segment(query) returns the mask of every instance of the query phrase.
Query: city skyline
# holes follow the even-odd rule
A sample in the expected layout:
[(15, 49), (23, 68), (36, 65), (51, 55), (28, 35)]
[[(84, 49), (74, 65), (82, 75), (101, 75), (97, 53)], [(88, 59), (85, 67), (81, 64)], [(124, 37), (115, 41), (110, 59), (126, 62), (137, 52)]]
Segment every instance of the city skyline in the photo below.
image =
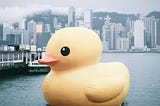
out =
[(101, 2), (97, 1), (99, 0), (93, 0), (92, 3), (89, 1), (66, 0), (68, 1), (61, 0), (61, 1), (56, 0), (52, 1), (48, 0), (43, 1), (41, 0), (32, 0), (32, 2), (29, 0), (28, 1), (14, 0), (14, 2), (10, 2), (9, 0), (5, 0), (5, 1), (0, 0), (0, 12), (1, 16), (0, 18), (0, 22), (9, 21), (17, 21), (17, 19), (22, 18), (27, 15), (30, 15), (36, 12), (43, 11), (48, 10), (46, 9), (51, 9), (54, 13), (59, 14), (67, 14), (68, 10), (68, 7), (73, 6), (76, 8), (76, 13), (80, 13), (84, 10), (82, 9), (92, 9), (95, 11), (101, 11), (114, 12), (131, 14), (135, 14), (139, 13), (143, 16), (147, 15), (149, 12), (154, 11), (160, 11), (160, 6), (159, 8), (160, 1), (158, 0), (146, 1), (148, 0), (134, 0), (130, 1), (126, 0), (123, 0), (123, 2), (120, 0), (113, 0), (111, 1), (101, 0)]
[(84, 10), (81, 18), (76, 18), (76, 8), (72, 6), (68, 8), (68, 12), (67, 15), (56, 15), (54, 14), (50, 11), (43, 11), (42, 13), (38, 13), (30, 17), (27, 17), (21, 20), (20, 20), (16, 23), (4, 22), (1, 26), (2, 31), (1, 38), (5, 42), (10, 42), (7, 44), (12, 45), (19, 45), (23, 44), (28, 45), (32, 44), (37, 46), (37, 50), (41, 50), (45, 48), (47, 42), (51, 35), (54, 35), (54, 33), (62, 28), (69, 27), (86, 27), (95, 31), (99, 36), (103, 44), (103, 49), (104, 51), (109, 50), (119, 50), (123, 51), (134, 50), (143, 50), (148, 51), (153, 49), (160, 50), (160, 23), (159, 16), (160, 12), (151, 12), (149, 16), (147, 17), (140, 17), (140, 14), (132, 15), (114, 13), (110, 13), (104, 12), (105, 13), (97, 12), (93, 14), (92, 9)]

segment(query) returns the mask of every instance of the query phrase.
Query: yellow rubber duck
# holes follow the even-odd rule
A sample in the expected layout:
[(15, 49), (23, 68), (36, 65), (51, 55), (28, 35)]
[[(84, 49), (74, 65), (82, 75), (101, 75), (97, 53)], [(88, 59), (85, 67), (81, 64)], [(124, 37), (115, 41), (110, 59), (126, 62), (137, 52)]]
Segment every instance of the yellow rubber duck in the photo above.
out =
[(43, 85), (43, 94), (47, 102), (52, 106), (120, 106), (126, 97), (128, 93), (129, 87), (129, 73), (127, 67), (123, 64), (119, 62), (99, 63), (100, 58), (102, 51), (102, 45), (98, 35), (93, 31), (89, 29), (80, 27), (73, 27), (69, 28), (65, 28), (58, 31), (52, 36), (47, 45), (46, 50), (45, 56), (41, 59), (39, 61), (40, 64), (45, 64), (50, 66), (51, 70), (44, 80)]

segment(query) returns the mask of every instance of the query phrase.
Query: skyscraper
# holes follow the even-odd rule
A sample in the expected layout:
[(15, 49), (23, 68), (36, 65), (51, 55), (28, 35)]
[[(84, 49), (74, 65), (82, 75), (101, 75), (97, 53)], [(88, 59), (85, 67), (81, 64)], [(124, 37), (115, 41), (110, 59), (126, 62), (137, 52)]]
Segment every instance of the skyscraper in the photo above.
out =
[(22, 35), (21, 34), (17, 34), (13, 33), (14, 34), (7, 34), (6, 37), (7, 35), (6, 41), (9, 42), (10, 45), (17, 45), (22, 44)]
[(43, 29), (43, 23), (40, 23), (36, 24), (36, 33), (42, 33)]
[(44, 31), (47, 32), (51, 32), (51, 25), (49, 24), (45, 24), (45, 26)]
[(36, 44), (36, 22), (35, 22), (32, 20), (28, 22), (27, 25), (27, 29), (29, 37), (29, 44)]
[(36, 24), (36, 42), (37, 48), (42, 48), (42, 37), (43, 27), (43, 23), (40, 23)]
[(9, 28), (5, 28), (5, 33), (4, 34), (6, 38), (7, 39), (3, 40), (9, 42), (7, 43), (13, 45), (22, 44), (26, 44), (27, 39), (26, 38), (26, 31), (21, 29), (15, 29)]
[(53, 21), (54, 30), (56, 30), (58, 25), (58, 19), (59, 18), (55, 17), (54, 16)]
[(134, 47), (137, 48), (144, 48), (144, 24), (142, 20), (138, 20), (134, 22), (134, 33), (133, 31), (134, 35)]
[(156, 40), (158, 46), (159, 45), (160, 47), (160, 19), (157, 19), (156, 22), (157, 23), (156, 26), (156, 34), (157, 36), (156, 38), (157, 42)]
[(129, 38), (120, 37), (116, 37), (115, 40), (115, 49), (118, 50), (128, 50), (129, 48)]
[(108, 16), (107, 15), (106, 20), (103, 26), (102, 31), (103, 37), (103, 41), (102, 39), (103, 43), (105, 43), (106, 44), (108, 49), (113, 50), (115, 49), (115, 24), (114, 23), (110, 23), (110, 17)]
[(115, 24), (113, 22), (110, 27), (110, 34), (111, 34), (110, 38), (111, 36), (110, 41), (110, 49), (114, 50), (115, 48)]
[(123, 32), (124, 28), (121, 23), (114, 23), (115, 35), (115, 36), (120, 37), (124, 37), (125, 35), (123, 34), (124, 30)]
[(26, 24), (25, 25), (26, 19), (21, 19), (18, 23), (18, 28), (21, 29), (25, 30)]
[(151, 36), (150, 27), (150, 23), (149, 18), (145, 17), (143, 19), (145, 29), (144, 32), (144, 43), (146, 47), (147, 45), (147, 48), (151, 48)]
[(160, 27), (159, 26), (159, 19), (156, 19), (155, 16), (150, 16), (152, 17), (146, 18), (143, 19), (145, 27), (145, 43), (147, 46), (147, 47), (151, 48), (155, 48), (158, 43), (159, 39), (158, 41), (159, 37), (158, 38), (160, 31), (159, 33), (160, 30), (156, 28)]
[(156, 22), (155, 20), (156, 20), (154, 16), (153, 16), (149, 18), (149, 31), (151, 38), (151, 47), (154, 48), (156, 47), (156, 39), (155, 30), (156, 24), (155, 26)]
[(3, 40), (3, 24), (0, 24), (0, 40)]
[(3, 40), (6, 41), (7, 35), (6, 37), (7, 34), (6, 33), (8, 29), (14, 29), (13, 24), (14, 23), (8, 22), (4, 22), (3, 25)]
[(129, 32), (133, 32), (133, 21), (129, 18), (127, 18), (126, 23), (126, 31)]
[(105, 22), (102, 28), (102, 32), (103, 36), (102, 41), (105, 42), (109, 42), (110, 36), (111, 36), (110, 31), (110, 24), (107, 24), (107, 22)]
[(105, 22), (105, 23), (102, 28), (102, 38), (103, 46), (103, 50), (109, 50), (111, 46), (111, 36), (110, 29), (110, 25)]
[(84, 11), (84, 26), (90, 29), (92, 29), (92, 22), (93, 24), (92, 19), (93, 14), (92, 10), (88, 10), (90, 9)]
[(70, 27), (74, 27), (75, 25), (75, 8), (73, 7), (69, 7), (68, 12), (68, 26)]
[(108, 15), (105, 19), (105, 22), (102, 28), (102, 42), (107, 42), (107, 38), (110, 38), (110, 19), (111, 19)]

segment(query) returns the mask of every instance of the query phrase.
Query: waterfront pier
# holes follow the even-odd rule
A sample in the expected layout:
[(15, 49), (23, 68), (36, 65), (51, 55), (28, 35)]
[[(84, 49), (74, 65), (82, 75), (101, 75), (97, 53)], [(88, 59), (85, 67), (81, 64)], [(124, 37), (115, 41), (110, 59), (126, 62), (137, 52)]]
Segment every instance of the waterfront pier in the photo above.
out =
[(0, 73), (14, 73), (18, 72), (19, 73), (34, 72), (38, 73), (38, 72), (42, 73), (40, 72), (48, 72), (49, 70), (49, 68), (48, 67), (44, 65), (40, 65), (37, 60), (41, 58), (44, 52), (42, 51), (34, 51), (24, 50), (20, 50), (18, 51), (0, 51)]
[(24, 61), (24, 56), (25, 58), (24, 53), (27, 57), (26, 53), (28, 52), (25, 53), (21, 51), (1, 51), (0, 54), (0, 66), (1, 68), (7, 66), (11, 66), (17, 63), (23, 63)]

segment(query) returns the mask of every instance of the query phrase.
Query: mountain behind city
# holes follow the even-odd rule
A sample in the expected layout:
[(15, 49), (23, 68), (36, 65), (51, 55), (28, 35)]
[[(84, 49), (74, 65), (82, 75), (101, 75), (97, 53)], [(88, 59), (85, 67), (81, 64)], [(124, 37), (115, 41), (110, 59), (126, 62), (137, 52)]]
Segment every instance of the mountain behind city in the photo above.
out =
[[(110, 21), (113, 23), (120, 23), (124, 26), (126, 26), (126, 22), (127, 18), (129, 18), (134, 21), (138, 19), (138, 14), (134, 15), (136, 14), (126, 14), (114, 12), (94, 12), (93, 15), (93, 29), (96, 29), (102, 28), (103, 25), (105, 21), (105, 19), (108, 15), (111, 19)], [(65, 27), (65, 24), (67, 24), (67, 13), (66, 15), (64, 14), (55, 14), (50, 10), (45, 10), (47, 11), (43, 11), (41, 12), (35, 13), (32, 15), (26, 16), (26, 23), (30, 21), (31, 20), (33, 20), (38, 23), (39, 22), (43, 22), (45, 24), (50, 24), (52, 29), (52, 33), (54, 29), (52, 28), (54, 27), (53, 24), (53, 19), (55, 16), (62, 25), (62, 27)], [(145, 16), (148, 17), (155, 16), (155, 18), (159, 18), (160, 20), (160, 11), (153, 11), (151, 12), (147, 15)], [(77, 18), (81, 18), (83, 17), (79, 17)], [(101, 30), (103, 29), (99, 29)]]
[(151, 12), (146, 16), (147, 18), (153, 16), (155, 16), (156, 19), (160, 19), (160, 11), (153, 11)]

